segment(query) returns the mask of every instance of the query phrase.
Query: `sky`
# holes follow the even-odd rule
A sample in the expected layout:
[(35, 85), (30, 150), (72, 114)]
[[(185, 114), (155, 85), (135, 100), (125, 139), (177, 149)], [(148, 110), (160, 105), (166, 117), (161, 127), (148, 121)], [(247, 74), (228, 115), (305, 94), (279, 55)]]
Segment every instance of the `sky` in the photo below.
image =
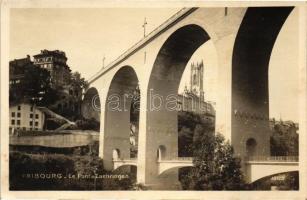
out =
[[(83, 77), (88, 78), (97, 72), (103, 66), (103, 57), (105, 57), (105, 66), (134, 44), (143, 38), (143, 25), (145, 17), (147, 22), (146, 29), (147, 34), (179, 10), (180, 8), (90, 8), (87, 9), (83, 8), (35, 8), (16, 8), (11, 10), (10, 19), (10, 60), (40, 53), (44, 49), (53, 50), (57, 49), (65, 52), (68, 59), (68, 64), (73, 71), (79, 71)], [(269, 72), (270, 112), (270, 117), (274, 117), (278, 119), (298, 121), (298, 78), (299, 74), (298, 55), (298, 10), (294, 9), (282, 29), (274, 46), (270, 61)], [(187, 66), (185, 71), (179, 89), (181, 93), (185, 85), (189, 83), (189, 71), (191, 62), (199, 62), (203, 60), (205, 68), (204, 80), (205, 96), (206, 100), (215, 102), (217, 69), (217, 57), (215, 48), (212, 42), (208, 41), (203, 45), (194, 53)]]

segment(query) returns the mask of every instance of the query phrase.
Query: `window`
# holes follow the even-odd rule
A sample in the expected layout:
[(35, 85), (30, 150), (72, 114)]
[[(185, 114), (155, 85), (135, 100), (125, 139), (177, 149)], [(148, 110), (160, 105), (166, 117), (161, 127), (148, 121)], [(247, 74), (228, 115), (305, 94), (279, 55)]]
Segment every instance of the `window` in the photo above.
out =
[(36, 119), (39, 119), (39, 115), (37, 113), (35, 116)]
[(33, 111), (33, 106), (31, 106), (30, 109), (30, 111)]
[(197, 83), (197, 75), (195, 73), (193, 76), (193, 84), (196, 85)]
[(24, 130), (26, 130), (26, 127), (21, 128)]
[(17, 120), (17, 125), (20, 125), (20, 120)]
[(19, 118), (21, 117), (21, 113), (18, 112), (17, 115), (18, 119)]
[(33, 126), (33, 122), (31, 120), (29, 123), (30, 126)]
[(15, 120), (11, 120), (11, 124), (14, 125), (15, 125)]
[(18, 110), (21, 110), (21, 106), (18, 106)]
[(33, 114), (30, 114), (30, 118), (33, 118)]
[(12, 112), (11, 116), (14, 117), (15, 117), (15, 112)]
[(35, 126), (38, 126), (38, 122), (35, 122)]
[(38, 130), (38, 128), (35, 128), (35, 130)]

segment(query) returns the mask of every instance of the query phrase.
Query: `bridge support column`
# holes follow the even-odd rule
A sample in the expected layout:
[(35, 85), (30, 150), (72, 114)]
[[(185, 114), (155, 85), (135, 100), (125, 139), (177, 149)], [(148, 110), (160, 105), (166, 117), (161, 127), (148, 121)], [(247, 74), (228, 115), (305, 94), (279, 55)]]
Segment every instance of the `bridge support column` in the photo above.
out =
[[(221, 133), (228, 140), (234, 148), (235, 154), (243, 159), (246, 155), (246, 143), (249, 138), (254, 138), (258, 143), (257, 149), (262, 149), (257, 151), (255, 155), (269, 155), (269, 136), (270, 134), (268, 116), (268, 103), (264, 103), (263, 105), (254, 105), (248, 100), (243, 100), (241, 96), (238, 92), (237, 88), (233, 87), (232, 73), (232, 63), (234, 43), (236, 38), (236, 34), (231, 34), (214, 42), (217, 50), (219, 64), (218, 71), (219, 76), (218, 78), (219, 82), (218, 87), (219, 93), (218, 93), (216, 113), (216, 133)], [(240, 85), (239, 88), (245, 87), (244, 85)], [(245, 108), (241, 110), (242, 104)]]
[[(141, 102), (140, 119), (138, 151), (138, 160), (137, 181), (153, 189), (178, 189), (180, 185), (178, 178), (178, 170), (175, 170), (166, 177), (159, 177), (158, 150), (159, 148), (164, 147), (165, 151), (162, 154), (167, 158), (178, 157), (177, 110), (172, 111), (165, 108), (165, 95), (167, 91), (151, 91), (150, 95), (141, 97)], [(164, 81), (160, 81), (161, 87), (164, 85), (169, 84)], [(160, 97), (164, 99), (161, 101)]]
[(106, 170), (113, 170), (113, 158), (118, 157), (124, 159), (130, 159), (130, 138), (129, 140), (130, 132), (130, 121), (128, 120), (130, 116), (130, 112), (118, 111), (109, 111), (105, 111), (106, 117), (107, 115), (106, 124), (104, 135), (103, 148), (103, 165)]

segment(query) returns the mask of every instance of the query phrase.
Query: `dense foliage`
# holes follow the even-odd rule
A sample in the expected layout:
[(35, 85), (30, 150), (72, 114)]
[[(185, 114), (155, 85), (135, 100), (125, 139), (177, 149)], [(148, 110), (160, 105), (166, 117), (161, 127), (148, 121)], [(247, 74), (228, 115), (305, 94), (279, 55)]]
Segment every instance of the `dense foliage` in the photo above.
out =
[(214, 124), (212, 121), (206, 120), (199, 115), (187, 112), (179, 112), (178, 118), (179, 140), (179, 148), (183, 149), (178, 151), (180, 156), (193, 156), (194, 168), (185, 168), (180, 171), (180, 179), (183, 189), (188, 190), (237, 190), (244, 189), (245, 187), (241, 170), (240, 160), (234, 156), (234, 152), (229, 142), (225, 141), (224, 137), (220, 134), (214, 135)]
[(233, 149), (229, 143), (225, 141), (224, 137), (219, 134), (215, 135), (209, 134), (202, 132), (200, 132), (194, 141), (194, 158), (193, 162), (195, 167), (191, 171), (190, 176), (192, 180), (190, 183), (189, 188), (197, 190), (239, 190), (244, 188), (244, 183), (243, 176), (241, 170), (240, 160), (233, 155)]
[(9, 94), (10, 92), (10, 104), (20, 103), (25, 101), (38, 104), (36, 105), (42, 105), (47, 106), (53, 103), (58, 100), (57, 90), (51, 87), (51, 80), (50, 74), (47, 70), (33, 64), (28, 64), (24, 71), (24, 76), (22, 84), (14, 84), (10, 85)]
[(89, 85), (87, 81), (83, 78), (82, 78), (80, 73), (78, 72), (73, 72), (70, 77), (69, 82), (68, 84), (70, 85), (74, 85), (74, 87), (79, 88), (86, 90), (87, 89)]
[(288, 123), (282, 122), (278, 122), (280, 123), (276, 123), (273, 127), (273, 133), (270, 139), (271, 149), (271, 155), (274, 156), (298, 156), (299, 142), (299, 136), (297, 132), (298, 128), (293, 122), (286, 122)]
[[(69, 106), (61, 108), (56, 107), (58, 101), (62, 101), (63, 98), (77, 98), (74, 106), (81, 104), (81, 97), (82, 89), (88, 88), (88, 84), (79, 72), (70, 73), (68, 81), (63, 85), (55, 84), (52, 80), (50, 72), (46, 69), (40, 67), (32, 63), (28, 63), (21, 66), (10, 67), (10, 75), (21, 76), (20, 80), (18, 79), (19, 83), (15, 84), (10, 84), (9, 95), (10, 105), (18, 104), (23, 102), (35, 104), (41, 106), (47, 107), (57, 113), (73, 120), (80, 118), (80, 114), (73, 109)], [(67, 87), (70, 90), (79, 92), (80, 95), (77, 97), (67, 93)]]
[[(34, 155), (17, 152), (12, 152), (10, 155), (9, 175), (10, 181), (10, 190), (129, 190), (133, 189), (135, 180), (135, 174), (126, 169), (117, 170), (113, 172), (110, 172), (103, 169), (103, 162), (99, 157), (91, 155), (77, 156), (72, 156), (60, 154), (32, 154)], [(100, 178), (96, 176), (96, 174), (100, 176)], [(101, 178), (104, 174), (105, 178)]]
[(100, 131), (100, 123), (98, 122), (94, 119), (88, 119), (82, 118), (82, 119), (75, 121), (76, 125), (75, 129), (86, 130), (91, 130)]
[[(194, 131), (199, 128), (205, 126), (205, 124), (210, 122), (204, 120), (201, 116), (191, 112), (178, 112), (178, 151), (179, 149), (178, 155), (181, 157), (188, 157), (193, 155), (193, 143)], [(211, 125), (214, 126), (214, 124)]]

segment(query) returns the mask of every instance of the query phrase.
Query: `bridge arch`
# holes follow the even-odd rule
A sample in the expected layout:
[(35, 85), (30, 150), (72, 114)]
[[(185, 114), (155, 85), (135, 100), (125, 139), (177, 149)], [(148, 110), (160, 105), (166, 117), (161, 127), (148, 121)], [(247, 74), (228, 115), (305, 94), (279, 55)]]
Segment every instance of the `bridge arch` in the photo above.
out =
[(251, 180), (250, 184), (253, 184), (264, 179), (273, 177), (277, 175), (284, 174), (288, 174), (296, 172), (298, 172), (300, 171), (291, 169), (287, 170), (283, 169), (285, 170), (280, 169), (282, 170), (277, 171), (273, 173), (267, 174), (263, 174), (263, 175)]
[(149, 80), (147, 92), (148, 103), (147, 108), (148, 126), (153, 127), (151, 131), (154, 131), (154, 137), (159, 138), (163, 138), (163, 140), (157, 141), (155, 149), (158, 149), (160, 145), (166, 146), (168, 150), (166, 153), (168, 157), (172, 157), (177, 156), (177, 109), (177, 97), (180, 81), (185, 68), (193, 53), (203, 44), (211, 38), (204, 29), (198, 25), (191, 24), (182, 27), (178, 29), (168, 37), (160, 49), (153, 66)]
[[(208, 19), (213, 31), (217, 37), (212, 39), (216, 42), (218, 48), (219, 64), (224, 73), (221, 79), (225, 79), (226, 84), (221, 86), (219, 93), (223, 93), (221, 101), (225, 101), (223, 107), (225, 111), (224, 124), (225, 133), (231, 132), (231, 141), (236, 153), (242, 157), (245, 156), (245, 140), (254, 135), (257, 142), (269, 140), (262, 135), (267, 134), (268, 128), (267, 116), (258, 113), (266, 113), (268, 104), (266, 100), (266, 70), (272, 49), (280, 28), (293, 8), (261, 8), (234, 8), (228, 12), (228, 16), (225, 17), (223, 7), (218, 10), (207, 9), (213, 13), (212, 17), (203, 17), (208, 11), (203, 7), (196, 12), (193, 22), (205, 24)], [(115, 64), (120, 67), (118, 63), (133, 63), (137, 60), (143, 60), (144, 50), (147, 61), (153, 68), (147, 86), (147, 72), (144, 79), (143, 90), (144, 100), (143, 104), (147, 110), (141, 119), (147, 118), (141, 130), (143, 138), (139, 140), (144, 154), (138, 161), (140, 166), (139, 182), (154, 183), (157, 170), (157, 166), (153, 166), (156, 159), (156, 151), (159, 145), (165, 145), (167, 149), (167, 156), (176, 157), (178, 152), (177, 145), (177, 126), (176, 103), (173, 96), (169, 96), (169, 92), (177, 95), (178, 87), (184, 67), (195, 50), (202, 44), (210, 39), (209, 34), (200, 26), (190, 23), (190, 19), (184, 18), (192, 12), (185, 14), (168, 25), (171, 29), (166, 29), (147, 40), (159, 42), (153, 42), (151, 48), (146, 47), (147, 43), (141, 43), (140, 50), (134, 50), (126, 56), (125, 62), (120, 61)], [(163, 43), (153, 64), (150, 55), (150, 49), (154, 49), (152, 55), (156, 55), (156, 49), (159, 49), (161, 39)], [(181, 19), (183, 24), (188, 23), (191, 25), (185, 25), (174, 31), (172, 29)], [(110, 73), (105, 75), (105, 80), (110, 81), (109, 76), (113, 76), (114, 68), (103, 71)], [(261, 148), (264, 154), (268, 153), (269, 144), (264, 142)], [(106, 132), (110, 117), (104, 120), (107, 126), (101, 129), (108, 136)], [(107, 146), (109, 138), (105, 135), (103, 143)], [(259, 120), (256, 128), (252, 122)], [(260, 75), (265, 75), (260, 80), (256, 79)], [(171, 34), (168, 38), (169, 30), (171, 30)], [(217, 23), (210, 23), (210, 21), (216, 21)], [(166, 109), (166, 105), (172, 110)], [(259, 89), (259, 93), (254, 91)], [(169, 100), (167, 104), (165, 98)], [(237, 37), (237, 28), (239, 29)]]
[(176, 172), (181, 169), (192, 169), (196, 166), (193, 166), (193, 164), (180, 164), (176, 165), (178, 166), (174, 165), (167, 167), (169, 166), (163, 166), (159, 171), (159, 175), (157, 176), (162, 177), (167, 176), (168, 174)]
[[(152, 152), (147, 153), (148, 160), (156, 160), (156, 150), (163, 146), (167, 148), (163, 156), (170, 158), (174, 158), (178, 157), (178, 123), (177, 108), (178, 90), (182, 76), (187, 64), (192, 56), (201, 45), (210, 40), (210, 36), (208, 34), (200, 25), (193, 24), (189, 24), (180, 27), (170, 34), (163, 44), (154, 60), (153, 66), (149, 78), (147, 89), (146, 121), (147, 131), (146, 137), (148, 137), (147, 149), (152, 149)], [(159, 170), (159, 165), (151, 165), (149, 171), (145, 173), (157, 173)], [(171, 175), (175, 179), (169, 178), (168, 182), (178, 182), (178, 175)], [(174, 173), (179, 173), (176, 169)], [(152, 176), (149, 178), (158, 178)], [(162, 148), (160, 152), (162, 155)]]
[(120, 152), (120, 159), (130, 159), (130, 113), (133, 96), (135, 90), (138, 84), (138, 78), (134, 69), (130, 66), (123, 66), (116, 72), (111, 81), (110, 85), (108, 89), (105, 103), (103, 112), (104, 116), (104, 123), (103, 138), (101, 142), (103, 146), (102, 153), (103, 160), (105, 168), (109, 170), (113, 170), (113, 150), (116, 149)]
[[(271, 54), (276, 40), (283, 25), (294, 7), (264, 7), (266, 8), (249, 7), (246, 11), (235, 39), (232, 58), (232, 91), (231, 102), (232, 106), (231, 127), (231, 141), (237, 155), (242, 156), (246, 156), (245, 146), (243, 142), (252, 137), (257, 141), (257, 154), (266, 156), (270, 155), (270, 143), (269, 112), (268, 71)], [(246, 113), (243, 117), (237, 113)]]
[(81, 105), (81, 112), (82, 116), (86, 119), (94, 119), (98, 122), (100, 122), (100, 117), (101, 113), (100, 108), (101, 107), (100, 103), (100, 99), (98, 91), (95, 87), (92, 87), (88, 89), (85, 94)]

